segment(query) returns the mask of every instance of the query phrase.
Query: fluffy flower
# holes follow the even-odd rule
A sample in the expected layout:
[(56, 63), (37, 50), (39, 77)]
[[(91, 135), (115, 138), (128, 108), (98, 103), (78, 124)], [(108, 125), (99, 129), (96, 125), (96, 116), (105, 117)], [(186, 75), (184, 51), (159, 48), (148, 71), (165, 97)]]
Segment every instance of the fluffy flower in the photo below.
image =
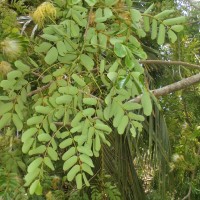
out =
[(32, 17), (35, 22), (40, 28), (44, 26), (44, 22), (48, 19), (52, 19), (52, 20), (56, 19), (56, 9), (52, 3), (48, 2), (45, 2), (43, 3), (39, 6), (37, 8), (33, 14)]
[(177, 162), (184, 160), (183, 156), (176, 153), (172, 155), (172, 160), (174, 163)]
[(4, 39), (1, 43), (1, 48), (4, 55), (5, 56), (10, 60), (14, 60), (19, 57), (22, 51), (22, 47), (20, 41), (19, 41), (16, 39), (12, 39), (7, 37), (7, 38)]
[(5, 75), (12, 70), (10, 63), (9, 63), (5, 61), (1, 61), (3, 62), (0, 62), (0, 74)]

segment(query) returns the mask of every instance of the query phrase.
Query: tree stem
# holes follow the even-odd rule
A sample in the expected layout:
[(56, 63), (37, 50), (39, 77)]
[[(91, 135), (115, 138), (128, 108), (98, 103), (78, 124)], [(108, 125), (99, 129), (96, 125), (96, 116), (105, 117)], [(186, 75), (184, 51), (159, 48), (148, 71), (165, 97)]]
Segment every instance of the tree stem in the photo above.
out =
[[(163, 87), (158, 89), (152, 90), (151, 91), (154, 95), (155, 96), (157, 97), (166, 95), (171, 93), (185, 88), (195, 84), (199, 82), (200, 82), (200, 73), (197, 74), (187, 78), (183, 79), (182, 80), (177, 82)], [(141, 100), (141, 95), (140, 95), (135, 98), (129, 101), (130, 102), (140, 102)]]

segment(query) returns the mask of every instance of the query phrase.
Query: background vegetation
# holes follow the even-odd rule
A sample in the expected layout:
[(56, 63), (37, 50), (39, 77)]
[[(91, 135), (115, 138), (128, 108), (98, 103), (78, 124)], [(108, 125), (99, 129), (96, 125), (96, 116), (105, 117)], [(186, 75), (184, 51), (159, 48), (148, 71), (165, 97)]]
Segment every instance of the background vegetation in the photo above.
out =
[(200, 193), (200, 148), (199, 139), (200, 135), (199, 114), (199, 86), (191, 84), (186, 88), (184, 83), (181, 90), (174, 92), (170, 86), (166, 96), (156, 97), (158, 93), (149, 91), (183, 80), (190, 82), (190, 76), (194, 81), (198, 75), (200, 54), (199, 12), (199, 3), (195, 1), (116, 1), (112, 0), (102, 1), (57, 0), (45, 2), (40, 0), (31, 1), (27, 0), (0, 1), (0, 73), (1, 77), (0, 90), (0, 199), (19, 199), (125, 199), (135, 200), (152, 199), (199, 199)]

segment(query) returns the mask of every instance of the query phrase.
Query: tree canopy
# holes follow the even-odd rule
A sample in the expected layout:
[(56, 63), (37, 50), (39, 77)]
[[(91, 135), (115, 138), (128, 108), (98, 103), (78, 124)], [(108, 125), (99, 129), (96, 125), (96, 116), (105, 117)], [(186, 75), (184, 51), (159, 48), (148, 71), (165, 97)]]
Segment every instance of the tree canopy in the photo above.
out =
[(135, 200), (152, 199), (183, 199), (198, 198), (200, 190), (199, 157), (200, 150), (199, 143), (199, 87), (195, 84), (200, 82), (199, 63), (199, 50), (200, 44), (198, 3), (190, 1), (160, 1), (148, 2), (127, 0), (123, 1), (111, 0), (100, 1), (96, 0), (64, 0), (44, 1), (15, 0), (0, 2), (1, 15), (0, 20), (0, 124), (0, 199), (86, 199), (125, 199)]

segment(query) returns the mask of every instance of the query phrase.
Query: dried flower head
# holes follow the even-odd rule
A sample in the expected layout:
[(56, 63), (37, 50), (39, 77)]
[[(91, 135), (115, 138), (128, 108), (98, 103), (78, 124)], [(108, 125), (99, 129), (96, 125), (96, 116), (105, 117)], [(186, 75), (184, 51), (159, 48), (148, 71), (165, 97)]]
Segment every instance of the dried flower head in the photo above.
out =
[(176, 153), (172, 155), (172, 160), (174, 163), (184, 160), (184, 157), (183, 156)]
[(52, 20), (56, 19), (56, 9), (52, 3), (48, 2), (45, 2), (43, 3), (39, 6), (37, 8), (33, 14), (32, 17), (35, 22), (40, 28), (44, 26), (44, 22), (49, 19), (53, 19)]
[(17, 59), (20, 55), (22, 51), (22, 46), (19, 40), (15, 39), (13, 39), (8, 37), (6, 38), (0, 43), (1, 45), (1, 49), (4, 55), (5, 56), (10, 60), (12, 61), (13, 60)]
[(12, 70), (11, 65), (11, 64), (5, 61), (1, 61), (3, 62), (0, 62), (0, 74), (4, 75), (8, 75), (6, 74)]

